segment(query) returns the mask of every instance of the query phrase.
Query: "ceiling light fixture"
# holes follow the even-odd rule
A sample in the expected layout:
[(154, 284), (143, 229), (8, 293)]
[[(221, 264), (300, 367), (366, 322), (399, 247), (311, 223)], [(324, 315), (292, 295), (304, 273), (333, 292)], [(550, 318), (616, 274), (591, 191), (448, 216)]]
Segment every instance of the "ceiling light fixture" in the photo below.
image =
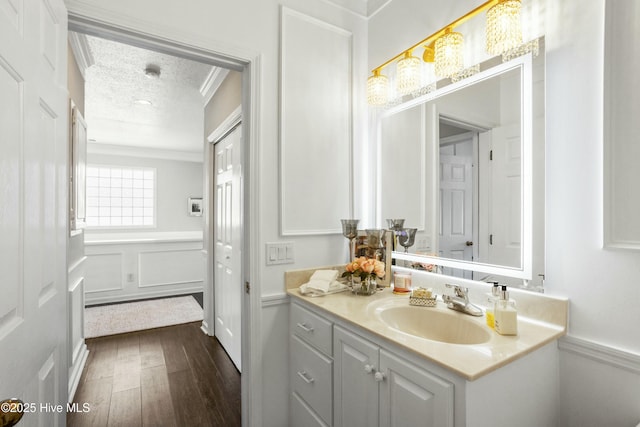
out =
[(148, 100), (142, 99), (138, 99), (133, 102), (136, 104), (148, 106), (151, 106), (152, 104), (152, 102)]
[[(451, 77), (459, 74), (463, 67), (463, 35), (454, 31), (455, 27), (460, 25), (482, 12), (487, 11), (487, 51), (491, 54), (504, 54), (522, 44), (522, 35), (520, 21), (521, 0), (489, 0), (412, 46), (372, 70), (372, 74), (367, 81), (367, 98), (370, 105), (381, 106), (386, 104), (389, 99), (389, 79), (381, 73), (386, 66), (393, 62), (398, 61), (397, 80), (396, 87), (399, 94), (404, 95), (416, 92), (419, 88), (412, 88), (415, 81), (420, 81), (420, 63), (416, 68), (416, 62), (411, 52), (418, 48), (424, 48), (423, 61), (427, 63), (435, 63), (435, 72), (438, 77)], [(381, 90), (386, 90), (387, 94), (382, 94)]]
[(144, 71), (145, 76), (150, 79), (159, 79), (161, 73), (160, 71), (160, 67), (156, 65), (152, 64), (149, 65), (148, 64)]

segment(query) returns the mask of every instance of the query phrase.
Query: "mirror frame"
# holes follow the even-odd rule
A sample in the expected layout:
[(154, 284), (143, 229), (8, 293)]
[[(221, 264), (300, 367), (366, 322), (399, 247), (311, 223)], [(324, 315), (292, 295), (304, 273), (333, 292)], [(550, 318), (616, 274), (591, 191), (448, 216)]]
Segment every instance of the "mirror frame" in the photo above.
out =
[[(532, 280), (533, 270), (533, 217), (532, 212), (533, 186), (532, 173), (533, 161), (532, 157), (533, 129), (533, 53), (528, 53), (511, 60), (491, 67), (465, 79), (439, 87), (434, 91), (390, 108), (379, 115), (377, 126), (377, 152), (381, 154), (382, 140), (381, 123), (383, 118), (436, 99), (511, 70), (520, 68), (521, 100), (521, 167), (522, 171), (521, 188), (521, 258), (520, 267), (513, 267), (466, 261), (393, 251), (392, 259), (423, 263), (429, 263), (447, 267), (510, 277), (527, 281)], [(381, 183), (378, 181), (376, 192), (376, 222), (380, 225), (385, 220), (381, 216)], [(431, 170), (425, 170), (437, 179), (439, 169), (437, 161), (431, 161)], [(431, 199), (426, 203), (437, 203), (438, 191), (433, 191)], [(436, 217), (428, 221), (434, 233), (437, 229)], [(378, 155), (378, 168), (383, 160)], [(408, 268), (393, 266), (397, 268), (415, 271)]]

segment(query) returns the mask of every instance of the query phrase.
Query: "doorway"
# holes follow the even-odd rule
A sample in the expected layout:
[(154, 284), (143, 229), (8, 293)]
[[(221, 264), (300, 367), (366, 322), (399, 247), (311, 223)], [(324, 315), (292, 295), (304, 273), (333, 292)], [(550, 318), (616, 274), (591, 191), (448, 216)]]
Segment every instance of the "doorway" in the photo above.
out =
[[(252, 239), (251, 234), (255, 221), (247, 221), (249, 208), (256, 204), (255, 195), (249, 190), (254, 187), (251, 166), (257, 161), (253, 158), (254, 130), (258, 107), (254, 101), (259, 91), (259, 68), (256, 64), (258, 55), (227, 54), (206, 50), (129, 30), (125, 30), (103, 23), (69, 16), (69, 30), (91, 34), (130, 44), (179, 56), (242, 72), (242, 94), (243, 130), (245, 145), (240, 162), (247, 165), (241, 169), (246, 172), (242, 179), (243, 225), (240, 241), (242, 247), (256, 247), (248, 244)], [(257, 379), (252, 379), (252, 362), (255, 367), (260, 359), (259, 338), (251, 335), (252, 330), (257, 330), (257, 316), (251, 316), (252, 312), (256, 313), (260, 305), (258, 284), (252, 293), (243, 292), (241, 302), (241, 323), (242, 335), (241, 354), (243, 370), (242, 381), (242, 414), (244, 423), (250, 423), (249, 399), (252, 406), (259, 405)], [(212, 300), (212, 282), (208, 267), (213, 265), (212, 255), (210, 251), (207, 257), (207, 284), (205, 288), (205, 319), (209, 325), (213, 325), (214, 307), (206, 303)], [(252, 250), (244, 250), (240, 260), (241, 283), (247, 283), (252, 271), (250, 260), (258, 255)], [(205, 228), (205, 236), (212, 236), (212, 224), (206, 223)], [(211, 176), (207, 175), (205, 179), (211, 189)], [(256, 348), (256, 352), (251, 352), (252, 342)], [(249, 387), (250, 382), (254, 387)]]

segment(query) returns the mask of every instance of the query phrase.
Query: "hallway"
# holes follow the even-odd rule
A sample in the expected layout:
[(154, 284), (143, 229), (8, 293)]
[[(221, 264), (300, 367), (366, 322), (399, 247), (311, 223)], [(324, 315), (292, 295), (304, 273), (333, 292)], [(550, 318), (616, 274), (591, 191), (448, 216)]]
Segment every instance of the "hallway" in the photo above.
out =
[(240, 426), (241, 401), (240, 392), (240, 375), (216, 339), (202, 334), (199, 321), (187, 324), (86, 340), (89, 354), (74, 400), (81, 409), (86, 402), (90, 405), (90, 412), (69, 414), (67, 425), (80, 427), (91, 426), (219, 426)]

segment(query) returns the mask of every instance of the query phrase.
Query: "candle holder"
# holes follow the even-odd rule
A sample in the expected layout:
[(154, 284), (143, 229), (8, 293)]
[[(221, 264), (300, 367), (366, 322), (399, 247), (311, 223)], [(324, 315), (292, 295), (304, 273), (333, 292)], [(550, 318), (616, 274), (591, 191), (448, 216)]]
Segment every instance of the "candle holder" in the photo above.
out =
[(342, 230), (343, 236), (349, 239), (349, 262), (353, 261), (354, 257), (354, 239), (358, 236), (358, 232), (357, 228), (359, 221), (358, 219), (341, 219), (342, 226)]

